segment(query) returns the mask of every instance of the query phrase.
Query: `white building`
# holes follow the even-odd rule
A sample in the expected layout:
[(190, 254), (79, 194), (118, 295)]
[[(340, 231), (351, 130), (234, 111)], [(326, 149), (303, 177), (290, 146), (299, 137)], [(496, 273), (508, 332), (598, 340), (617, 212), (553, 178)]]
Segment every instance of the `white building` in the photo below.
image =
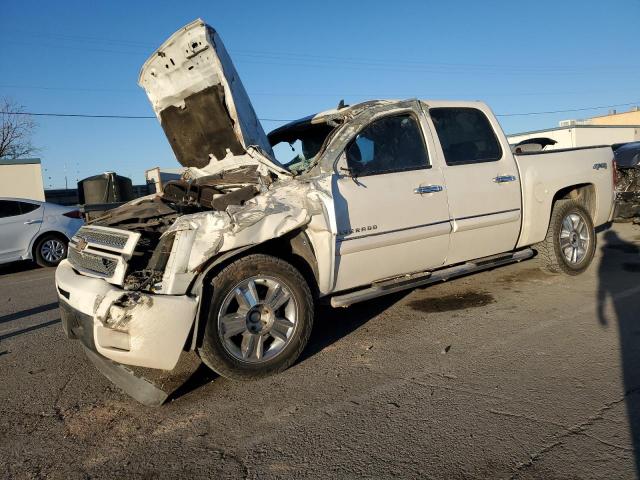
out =
[(634, 106), (629, 111), (623, 112), (612, 110), (606, 115), (597, 116), (585, 119), (575, 120), (566, 120), (559, 122), (559, 127), (507, 135), (510, 143), (515, 144), (527, 139), (542, 137), (550, 138), (557, 141), (555, 145), (546, 147), (546, 149), (553, 149), (615, 144), (636, 141), (640, 141), (640, 107)]
[(545, 150), (600, 145), (610, 145), (618, 143), (623, 143), (635, 141), (640, 141), (640, 125), (589, 125), (573, 123), (568, 123), (570, 124), (548, 129), (532, 131), (508, 135), (509, 144), (515, 144), (527, 139), (539, 137), (551, 138), (557, 142), (555, 145), (549, 146)]
[(8, 197), (30, 199), (44, 201), (45, 199), (40, 159), (35, 158), (29, 159), (0, 159), (0, 197)]

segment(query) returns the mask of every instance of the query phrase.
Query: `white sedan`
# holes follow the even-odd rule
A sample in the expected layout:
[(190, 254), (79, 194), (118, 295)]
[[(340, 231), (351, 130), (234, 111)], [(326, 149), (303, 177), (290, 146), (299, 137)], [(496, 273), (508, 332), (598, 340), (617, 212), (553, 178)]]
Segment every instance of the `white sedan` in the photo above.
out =
[(0, 264), (18, 260), (32, 259), (41, 266), (50, 267), (56, 266), (66, 257), (68, 241), (83, 224), (82, 218), (79, 211), (73, 208), (34, 200), (11, 198), (0, 198)]

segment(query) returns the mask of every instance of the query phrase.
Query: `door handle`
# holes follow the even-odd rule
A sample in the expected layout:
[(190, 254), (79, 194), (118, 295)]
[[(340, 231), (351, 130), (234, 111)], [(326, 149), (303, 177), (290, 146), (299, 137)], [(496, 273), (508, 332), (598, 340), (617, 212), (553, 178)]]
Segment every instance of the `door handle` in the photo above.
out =
[(496, 177), (492, 180), (496, 183), (503, 183), (516, 181), (517, 179), (515, 176), (511, 175), (501, 175)]
[(40, 220), (28, 220), (24, 222), (25, 225), (29, 225), (33, 224), (42, 223), (42, 221)]
[(422, 194), (440, 192), (443, 190), (443, 187), (439, 185), (428, 185), (424, 186), (420, 186), (414, 189), (414, 193), (418, 194)]

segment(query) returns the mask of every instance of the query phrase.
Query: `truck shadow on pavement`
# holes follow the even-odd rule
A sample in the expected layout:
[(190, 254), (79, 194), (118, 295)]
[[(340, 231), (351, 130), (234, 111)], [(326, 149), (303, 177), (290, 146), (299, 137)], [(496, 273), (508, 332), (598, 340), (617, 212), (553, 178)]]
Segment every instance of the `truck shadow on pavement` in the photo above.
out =
[(58, 309), (58, 301), (52, 303), (41, 305), (31, 308), (12, 313), (6, 315), (0, 316), (0, 324), (9, 322), (41, 313), (49, 311)]
[(1, 265), (0, 266), (0, 276), (10, 274), (33, 270), (38, 269), (42, 269), (38, 265), (31, 261), (16, 261)]
[(308, 345), (302, 353), (296, 364), (304, 361), (353, 332), (389, 308), (411, 292), (411, 289), (364, 302), (355, 304), (347, 308), (333, 308), (327, 305), (321, 305), (317, 308), (314, 326)]
[[(346, 309), (335, 309), (325, 305), (320, 305), (317, 309), (312, 333), (308, 344), (294, 365), (298, 365), (353, 332), (409, 294), (411, 290), (394, 294), (354, 305)], [(184, 383), (168, 396), (167, 402), (173, 402), (217, 379), (220, 376), (201, 363), (199, 367), (194, 371)]]
[[(598, 283), (597, 316), (600, 324), (606, 329), (611, 323), (617, 323), (620, 346), (620, 358), (624, 391), (624, 398), (631, 437), (636, 468), (636, 475), (640, 473), (640, 276), (640, 247), (621, 239), (614, 231), (609, 230), (604, 235), (605, 242), (601, 248), (602, 256), (598, 272)], [(610, 305), (615, 315), (615, 321), (607, 312)]]

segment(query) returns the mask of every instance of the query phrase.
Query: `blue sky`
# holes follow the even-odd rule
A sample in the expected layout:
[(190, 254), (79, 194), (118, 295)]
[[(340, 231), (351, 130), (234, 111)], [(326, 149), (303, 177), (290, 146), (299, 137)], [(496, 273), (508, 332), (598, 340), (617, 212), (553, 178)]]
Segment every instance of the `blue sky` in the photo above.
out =
[[(136, 83), (140, 65), (171, 33), (199, 16), (218, 30), (230, 52), (260, 118), (291, 119), (336, 106), (342, 97), (349, 104), (372, 98), (396, 98), (477, 99), (488, 102), (497, 114), (547, 111), (640, 102), (637, 23), (640, 18), (640, 0), (504, 2), (492, 1), (257, 1), (41, 2), (4, 0), (0, 22), (0, 95), (13, 97), (29, 111), (96, 114), (153, 115), (145, 95)], [(39, 117), (35, 142), (41, 149), (46, 187), (64, 187), (65, 166), (70, 186), (78, 179), (110, 169), (142, 183), (145, 168), (178, 166), (157, 120), (78, 119)], [(507, 133), (556, 126), (560, 119), (582, 118), (607, 112), (603, 109), (555, 114), (499, 117)], [(266, 132), (283, 123), (263, 122)]]

